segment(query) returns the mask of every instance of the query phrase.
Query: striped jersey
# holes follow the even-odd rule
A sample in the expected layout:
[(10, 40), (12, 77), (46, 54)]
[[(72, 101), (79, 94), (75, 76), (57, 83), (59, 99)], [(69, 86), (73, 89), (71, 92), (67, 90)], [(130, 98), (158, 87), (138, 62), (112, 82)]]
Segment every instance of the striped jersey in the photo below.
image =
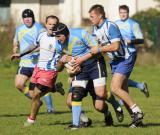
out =
[[(24, 51), (27, 47), (28, 48), (33, 45), (38, 35), (43, 31), (44, 31), (44, 27), (39, 23), (35, 22), (33, 26), (30, 28), (28, 27), (24, 24), (23, 24), (16, 28), (15, 36), (14, 38), (14, 42), (17, 42), (19, 44), (20, 52), (20, 53)], [(38, 58), (38, 54), (36, 51), (35, 53), (31, 53), (26, 55), (22, 57), (21, 58), (19, 66), (30, 67), (35, 67), (36, 62), (37, 63)]]
[(56, 54), (55, 45), (56, 45), (56, 41), (55, 37), (48, 35), (47, 32), (42, 32), (38, 37), (35, 44), (40, 46), (39, 58), (38, 60), (37, 67), (41, 68), (45, 70), (52, 70), (56, 71), (56, 67), (55, 67), (57, 64), (58, 59), (59, 61), (60, 56), (57, 52)]
[[(139, 25), (137, 22), (132, 19), (128, 18), (129, 19), (122, 21), (124, 20), (118, 20), (115, 22), (118, 26), (120, 30), (122, 36), (124, 40), (127, 39), (131, 40), (138, 39), (143, 39), (143, 35)], [(136, 49), (134, 44), (130, 44), (129, 46), (128, 44), (128, 47), (131, 53), (132, 52), (136, 52)]]
[(112, 45), (110, 44), (116, 41), (120, 41), (120, 49), (117, 51), (111, 52), (107, 52), (108, 55), (111, 60), (113, 60), (119, 58), (128, 58), (130, 54), (127, 47), (124, 42), (120, 33), (118, 26), (114, 23), (110, 21), (107, 19), (105, 19), (103, 23), (99, 26), (98, 27), (96, 26), (93, 27), (93, 37), (94, 35), (97, 39), (99, 43), (99, 44), (104, 45)]
[(72, 28), (74, 29), (70, 29), (70, 34), (68, 40), (63, 44), (62, 44), (58, 41), (57, 40), (56, 49), (58, 53), (64, 53), (70, 55), (74, 56), (73, 57), (77, 56), (78, 57), (84, 56), (85, 54), (89, 53), (90, 49), (91, 46), (95, 46), (98, 45), (96, 39), (90, 34), (85, 30), (80, 28)]

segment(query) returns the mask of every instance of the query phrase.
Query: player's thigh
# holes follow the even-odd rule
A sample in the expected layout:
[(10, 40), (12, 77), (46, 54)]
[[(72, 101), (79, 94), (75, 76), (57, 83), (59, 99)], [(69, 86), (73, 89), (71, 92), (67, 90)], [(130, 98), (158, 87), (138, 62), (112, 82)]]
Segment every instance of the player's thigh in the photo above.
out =
[(128, 78), (124, 78), (126, 79), (124, 80), (122, 85), (122, 89), (129, 93), (128, 86)]
[(111, 90), (113, 90), (117, 89), (122, 88), (123, 84), (126, 79), (126, 76), (122, 74), (118, 73), (114, 73), (111, 80)]
[(95, 87), (95, 92), (97, 96), (102, 97), (106, 97), (107, 95), (106, 86), (98, 86), (100, 87)]
[(104, 60), (102, 59), (101, 61), (97, 61), (95, 64), (95, 65), (90, 72), (90, 79), (94, 80), (93, 81), (93, 83), (96, 95), (100, 96), (101, 97), (106, 95), (106, 80), (107, 76), (106, 67)]
[(15, 78), (15, 85), (18, 86), (24, 86), (26, 82), (29, 78), (28, 76), (21, 74), (17, 74)]

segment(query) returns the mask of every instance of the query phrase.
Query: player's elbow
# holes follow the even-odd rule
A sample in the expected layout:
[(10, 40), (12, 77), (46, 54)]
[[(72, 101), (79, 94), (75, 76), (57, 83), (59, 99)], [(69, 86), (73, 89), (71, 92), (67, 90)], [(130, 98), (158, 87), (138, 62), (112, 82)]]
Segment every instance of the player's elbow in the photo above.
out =
[(118, 51), (120, 47), (119, 45), (115, 45), (114, 47), (113, 45), (113, 50), (111, 51)]

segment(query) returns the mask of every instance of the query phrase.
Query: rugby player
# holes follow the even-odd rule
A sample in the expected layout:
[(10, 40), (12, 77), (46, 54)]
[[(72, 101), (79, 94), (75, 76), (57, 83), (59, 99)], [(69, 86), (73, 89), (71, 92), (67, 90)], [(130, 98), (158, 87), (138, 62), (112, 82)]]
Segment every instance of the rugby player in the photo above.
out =
[[(135, 46), (143, 43), (144, 42), (143, 35), (143, 34), (139, 25), (137, 22), (130, 18), (129, 17), (129, 7), (126, 5), (123, 5), (119, 6), (119, 13), (120, 19), (114, 22), (118, 25), (119, 28), (123, 39), (126, 44), (127, 45), (130, 52), (134, 54), (131, 55), (135, 55), (135, 57), (134, 64), (136, 60), (137, 51)], [(144, 82), (142, 83), (134, 81), (135, 80), (128, 79), (128, 85), (129, 87), (133, 87), (137, 88), (142, 92), (143, 92), (146, 97), (149, 97), (149, 92), (147, 86), (148, 85)]]
[[(100, 56), (95, 58), (94, 58), (90, 52), (90, 48), (94, 47), (98, 45), (96, 40), (85, 30), (80, 28), (71, 29), (69, 30), (65, 24), (61, 23), (57, 24), (53, 29), (53, 35), (57, 38), (56, 49), (57, 52), (62, 55), (65, 54), (70, 55), (75, 58), (79, 59), (79, 63), (73, 63), (76, 67), (80, 66), (80, 72), (76, 73), (74, 77), (72, 84), (73, 89), (72, 90), (72, 125), (69, 126), (70, 129), (77, 129), (81, 127), (80, 123), (80, 119), (82, 99), (86, 96), (86, 87), (89, 80), (93, 81), (94, 88), (96, 95), (94, 102), (95, 109), (99, 111), (100, 112), (104, 113), (106, 125), (113, 125), (113, 120), (110, 112), (106, 103), (104, 102), (107, 95), (106, 88), (106, 69), (105, 65), (104, 58)], [(63, 61), (65, 63), (70, 61)]]
[[(23, 53), (19, 54), (15, 54), (12, 58), (18, 58), (31, 52), (37, 48), (39, 47), (39, 57), (38, 62), (33, 72), (30, 83), (30, 92), (32, 96), (32, 104), (31, 113), (27, 120), (24, 124), (24, 126), (30, 126), (34, 124), (36, 119), (36, 116), (41, 105), (40, 97), (51, 91), (52, 92), (58, 91), (59, 87), (57, 89), (57, 85), (55, 85), (55, 83), (57, 76), (57, 71), (55, 66), (60, 55), (56, 53), (55, 48), (55, 37), (52, 36), (52, 29), (57, 22), (58, 20), (59, 19), (55, 16), (51, 15), (46, 18), (46, 25), (45, 25), (47, 30), (39, 34), (35, 42), (34, 43), (35, 46), (31, 48), (26, 49)], [(64, 94), (64, 89), (62, 92), (61, 90), (61, 94)]]
[[(25, 9), (22, 13), (23, 24), (17, 27), (16, 30), (14, 39), (13, 44), (13, 54), (15, 54), (19, 51), (21, 53), (27, 48), (31, 46), (33, 46), (33, 44), (37, 37), (40, 32), (44, 31), (44, 27), (39, 23), (35, 21), (35, 19), (33, 11), (30, 9)], [(37, 62), (38, 56), (39, 55), (36, 51), (35, 53), (29, 54), (22, 57), (21, 57), (18, 70), (15, 79), (15, 85), (18, 90), (26, 96), (26, 97), (31, 98), (31, 97), (29, 94), (29, 89), (26, 84), (26, 83), (30, 78), (33, 72), (33, 70)], [(47, 112), (50, 113), (54, 112), (53, 104), (52, 103), (52, 99), (50, 94), (48, 94), (44, 96), (44, 97), (47, 107)]]
[(140, 108), (137, 105), (129, 95), (128, 92), (128, 79), (130, 75), (134, 65), (134, 62), (135, 56), (130, 53), (129, 50), (123, 41), (119, 29), (116, 24), (108, 20), (105, 15), (104, 7), (101, 5), (96, 4), (92, 6), (89, 11), (90, 17), (90, 19), (93, 24), (93, 34), (99, 41), (101, 45), (97, 47), (91, 48), (91, 53), (94, 55), (98, 53), (107, 53), (110, 59), (110, 63), (112, 72), (111, 86), (111, 92), (123, 100), (126, 106), (126, 107), (132, 116), (133, 119), (131, 124), (130, 127), (134, 128), (139, 126), (142, 122), (143, 117), (144, 115)]

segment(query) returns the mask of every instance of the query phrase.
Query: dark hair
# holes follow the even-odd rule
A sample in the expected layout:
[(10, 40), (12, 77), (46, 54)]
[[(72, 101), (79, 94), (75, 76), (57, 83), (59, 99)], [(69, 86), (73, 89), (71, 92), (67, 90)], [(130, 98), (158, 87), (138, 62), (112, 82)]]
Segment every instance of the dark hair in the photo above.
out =
[(49, 18), (53, 19), (56, 19), (58, 24), (59, 22), (59, 18), (57, 16), (51, 15), (49, 16), (47, 16), (46, 19), (46, 24)]
[(30, 9), (25, 9), (22, 13), (22, 18), (30, 17), (34, 20), (32, 21), (35, 22), (34, 14), (32, 10)]
[(104, 20), (105, 18), (105, 14), (104, 7), (101, 5), (97, 4), (95, 5), (94, 5), (90, 8), (89, 13), (94, 10), (95, 11), (101, 14)]
[(62, 34), (66, 36), (70, 35), (69, 34), (69, 30), (68, 27), (64, 24), (59, 22), (59, 23), (54, 26), (52, 30), (53, 31), (52, 35), (53, 33), (53, 36), (58, 36), (56, 35)]
[(126, 5), (120, 5), (119, 7), (119, 11), (122, 9), (127, 11), (129, 14), (129, 7)]

